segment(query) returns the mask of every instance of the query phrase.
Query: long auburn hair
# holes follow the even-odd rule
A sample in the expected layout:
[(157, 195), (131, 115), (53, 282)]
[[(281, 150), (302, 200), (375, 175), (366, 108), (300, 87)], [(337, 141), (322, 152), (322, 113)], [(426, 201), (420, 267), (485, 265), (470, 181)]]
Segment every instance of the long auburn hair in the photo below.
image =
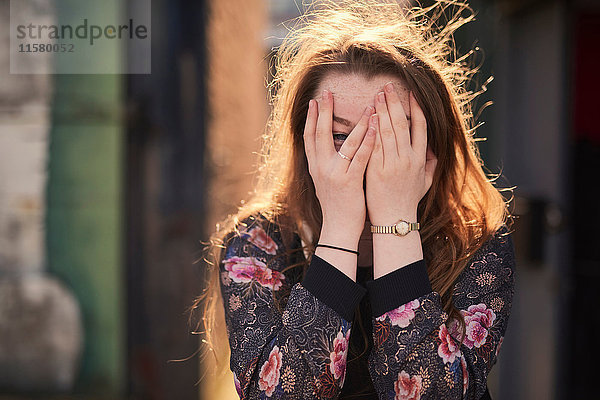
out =
[[(303, 133), (309, 100), (315, 97), (320, 81), (329, 73), (354, 73), (368, 78), (385, 74), (399, 77), (415, 95), (426, 116), (428, 143), (438, 160), (431, 188), (419, 203), (417, 213), (424, 256), (433, 290), (440, 294), (444, 310), (464, 325), (462, 317), (452, 302), (452, 286), (474, 253), (501, 227), (512, 223), (508, 206), (512, 199), (506, 200), (500, 192), (512, 190), (495, 188), (494, 184), (499, 175), (487, 177), (476, 143), (474, 118), (471, 110), (473, 99), (485, 89), (470, 92), (467, 87), (478, 68), (468, 63), (471, 52), (459, 57), (453, 42), (453, 33), (461, 26), (474, 18), (474, 13), (466, 3), (453, 0), (438, 1), (432, 6), (407, 8), (394, 1), (349, 0), (313, 3), (302, 16), (278, 49), (275, 59), (275, 75), (269, 87), (273, 108), (264, 135), (256, 186), (250, 198), (239, 207), (238, 212), (225, 218), (217, 227), (205, 249), (207, 284), (205, 290), (194, 302), (190, 309), (203, 311), (196, 330), (205, 334), (209, 347), (220, 364), (227, 352), (215, 351), (215, 338), (224, 336), (225, 330), (219, 283), (219, 267), (226, 238), (245, 218), (258, 213), (280, 226), (287, 252), (307, 251), (312, 255), (320, 233), (322, 214), (304, 152)], [(299, 249), (289, 248), (295, 231), (306, 245)], [(303, 260), (285, 269), (306, 268), (310, 260)]]

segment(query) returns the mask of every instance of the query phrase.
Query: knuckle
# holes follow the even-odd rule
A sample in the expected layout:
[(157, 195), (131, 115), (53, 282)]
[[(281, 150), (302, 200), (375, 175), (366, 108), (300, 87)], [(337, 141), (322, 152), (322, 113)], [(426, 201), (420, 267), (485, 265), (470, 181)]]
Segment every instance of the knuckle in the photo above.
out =
[(358, 162), (362, 164), (363, 163), (367, 161), (368, 159), (367, 155), (363, 152), (360, 151), (356, 153), (354, 159), (358, 161)]
[(413, 116), (414, 122), (417, 126), (426, 126), (427, 124), (425, 117), (422, 114), (414, 113), (418, 115), (415, 115)]
[(403, 170), (409, 170), (413, 168), (414, 164), (414, 163), (409, 154), (405, 154), (404, 156), (400, 157), (400, 158), (397, 162), (398, 166)]
[(321, 113), (328, 110), (330, 106), (330, 105), (328, 101), (319, 101), (318, 106), (319, 104), (319, 113)]
[(394, 133), (393, 128), (390, 126), (385, 126), (381, 128), (381, 131), (382, 135), (393, 135)]
[(409, 126), (409, 121), (405, 118), (399, 118), (396, 124), (400, 129), (404, 130), (408, 128)]

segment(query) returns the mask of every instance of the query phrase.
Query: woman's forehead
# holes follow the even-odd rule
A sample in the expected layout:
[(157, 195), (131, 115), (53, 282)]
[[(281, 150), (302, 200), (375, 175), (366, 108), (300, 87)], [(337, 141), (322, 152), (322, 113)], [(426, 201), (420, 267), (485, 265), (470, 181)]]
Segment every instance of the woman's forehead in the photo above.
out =
[[(326, 89), (332, 92), (334, 101), (334, 113), (340, 112), (344, 114), (361, 114), (364, 109), (368, 106), (374, 106), (375, 95), (384, 90), (384, 86), (389, 82), (393, 83), (399, 95), (402, 102), (406, 109), (408, 105), (408, 90), (404, 82), (396, 76), (386, 74), (378, 75), (368, 78), (363, 75), (354, 73), (330, 73), (325, 76), (319, 85), (317, 93), (315, 94), (316, 98), (320, 98), (322, 90)], [(347, 119), (348, 116), (338, 115)]]
[(406, 86), (400, 78), (394, 75), (386, 74), (377, 75), (370, 77), (357, 73), (344, 73), (332, 72), (324, 76), (319, 86), (319, 90), (328, 89), (335, 93), (336, 91), (341, 94), (356, 93), (354, 94), (374, 95), (378, 92), (383, 90), (384, 85), (389, 82), (393, 82), (397, 88), (406, 90)]

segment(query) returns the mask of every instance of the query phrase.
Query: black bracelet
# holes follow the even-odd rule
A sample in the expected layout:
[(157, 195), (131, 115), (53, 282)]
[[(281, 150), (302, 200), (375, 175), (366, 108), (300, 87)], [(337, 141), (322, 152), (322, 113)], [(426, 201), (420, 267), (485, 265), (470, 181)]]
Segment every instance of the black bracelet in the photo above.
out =
[(323, 247), (340, 250), (343, 251), (355, 254), (358, 256), (360, 252), (352, 250), (334, 246), (330, 245), (322, 244), (318, 244), (314, 247)]

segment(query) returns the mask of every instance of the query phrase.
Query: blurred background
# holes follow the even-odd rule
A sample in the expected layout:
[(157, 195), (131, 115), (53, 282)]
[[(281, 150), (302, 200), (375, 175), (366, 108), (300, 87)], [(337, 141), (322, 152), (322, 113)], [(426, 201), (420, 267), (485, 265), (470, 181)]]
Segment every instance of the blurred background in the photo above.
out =
[[(44, 74), (9, 74), (9, 31), (2, 29), (0, 39), (0, 399), (228, 399), (234, 394), (232, 377), (200, 379), (206, 366), (196, 356), (201, 340), (188, 321), (188, 308), (202, 289), (201, 241), (206, 241), (216, 222), (232, 211), (251, 188), (251, 178), (268, 112), (266, 85), (272, 50), (287, 33), (282, 22), (298, 16), (301, 0), (152, 0), (151, 74), (54, 74), (52, 58), (40, 61)], [(481, 153), (490, 173), (502, 173), (498, 187), (515, 187), (514, 213), (519, 216), (513, 236), (517, 257), (517, 291), (503, 349), (489, 379), (493, 399), (578, 399), (595, 397), (598, 351), (600, 291), (600, 215), (595, 188), (600, 167), (600, 127), (598, 123), (600, 47), (600, 1), (587, 0), (471, 0), (477, 20), (460, 29), (455, 38), (460, 54), (476, 48), (475, 59), (483, 63), (473, 89), (494, 77), (474, 106), (484, 124), (477, 131)], [(22, 17), (47, 23), (70, 21), (69, 9), (62, 0), (35, 0), (35, 6), (12, 10)], [(116, 18), (147, 3), (141, 0), (102, 0), (102, 13)], [(125, 46), (117, 51), (99, 51), (94, 58), (128, 64), (140, 56)], [(0, 25), (9, 26), (9, 0), (0, 0)], [(90, 6), (89, 15), (100, 11)]]

